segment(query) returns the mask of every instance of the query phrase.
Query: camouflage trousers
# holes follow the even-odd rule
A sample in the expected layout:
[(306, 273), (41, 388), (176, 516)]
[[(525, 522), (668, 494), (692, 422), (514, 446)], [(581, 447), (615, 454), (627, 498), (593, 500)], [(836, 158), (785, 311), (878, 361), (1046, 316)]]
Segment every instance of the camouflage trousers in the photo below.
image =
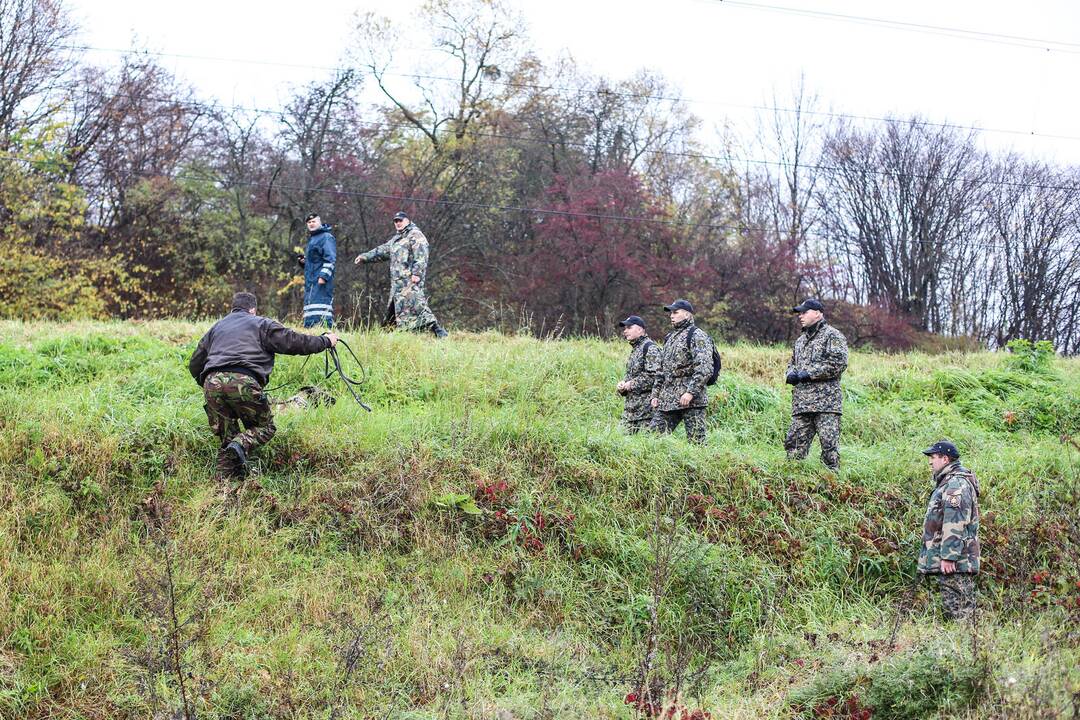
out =
[(821, 459), (824, 465), (833, 470), (838, 470), (840, 462), (839, 449), (839, 440), (841, 428), (841, 415), (837, 413), (826, 413), (802, 413), (793, 415), (791, 424), (784, 442), (784, 447), (789, 458), (801, 460), (807, 458), (814, 435), (817, 434), (821, 447)]
[[(218, 455), (218, 472), (227, 475), (231, 474), (230, 457), (223, 449), (231, 442), (238, 442), (247, 455), (257, 447), (269, 441), (276, 432), (271, 407), (258, 382), (246, 374), (233, 372), (211, 372), (203, 383), (206, 412), (211, 430), (218, 436), (221, 450)], [(239, 430), (242, 422), (244, 430)]]
[(688, 408), (669, 411), (657, 410), (653, 416), (650, 427), (653, 431), (663, 434), (672, 433), (681, 421), (684, 425), (688, 440), (697, 444), (704, 444), (706, 439), (706, 407), (692, 407)]
[(414, 285), (406, 288), (397, 294), (391, 297), (383, 323), (384, 327), (394, 325), (399, 330), (428, 331), (438, 324), (436, 318), (428, 305), (423, 288)]
[(944, 614), (948, 620), (970, 620), (975, 610), (975, 573), (956, 573), (946, 574), (937, 574)]
[(630, 434), (636, 434), (642, 432), (650, 431), (653, 420), (653, 415), (648, 415), (640, 417), (633, 417), (624, 413), (621, 420), (621, 424), (625, 431)]

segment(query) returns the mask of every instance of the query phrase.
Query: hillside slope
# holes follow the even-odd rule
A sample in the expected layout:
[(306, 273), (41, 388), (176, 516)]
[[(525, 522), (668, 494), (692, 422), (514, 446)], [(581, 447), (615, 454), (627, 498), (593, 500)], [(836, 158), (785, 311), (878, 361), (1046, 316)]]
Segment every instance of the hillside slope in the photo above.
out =
[[(625, 344), (590, 340), (546, 341), (490, 334), (453, 336), (445, 342), (398, 334), (346, 334), (369, 373), (363, 393), (375, 412), (365, 413), (336, 384), (337, 405), (281, 412), (277, 437), (257, 455), (257, 474), (236, 500), (210, 477), (215, 449), (186, 360), (205, 322), (36, 324), (5, 323), (0, 332), (0, 716), (52, 718), (176, 717), (225, 718), (624, 718), (662, 714), (655, 702), (678, 703), (674, 717), (1059, 717), (1072, 717), (1080, 705), (1080, 480), (1080, 361), (989, 353), (939, 356), (854, 353), (844, 383), (843, 470), (833, 477), (816, 461), (788, 463), (781, 447), (790, 396), (782, 381), (786, 349), (724, 347), (724, 372), (713, 391), (708, 446), (691, 448), (682, 437), (626, 437), (616, 427)], [(984, 553), (980, 615), (974, 630), (942, 622), (933, 595), (909, 591), (929, 479), (921, 448), (941, 437), (953, 438), (981, 479)], [(272, 381), (285, 393), (321, 376), (323, 361), (281, 358)]]

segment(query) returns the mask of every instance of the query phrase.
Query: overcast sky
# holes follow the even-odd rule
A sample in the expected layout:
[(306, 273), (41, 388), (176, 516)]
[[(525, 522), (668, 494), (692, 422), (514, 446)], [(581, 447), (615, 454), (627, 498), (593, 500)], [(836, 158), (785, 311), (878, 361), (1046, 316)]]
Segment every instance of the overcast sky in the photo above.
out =
[[(1080, 0), (1032, 0), (1022, 3), (999, 0), (740, 0), (665, 0), (617, 0), (519, 0), (533, 49), (546, 60), (565, 52), (594, 73), (621, 80), (643, 67), (661, 73), (678, 87), (710, 130), (729, 122), (739, 129), (749, 123), (751, 111), (738, 106), (772, 104), (774, 91), (783, 100), (802, 73), (826, 110), (870, 116), (918, 113), (932, 120), (1009, 131), (984, 133), (985, 142), (996, 148), (1011, 148), (1049, 160), (1080, 165), (1080, 94)], [(160, 62), (207, 95), (229, 104), (277, 108), (294, 86), (326, 77), (343, 56), (356, 10), (375, 10), (407, 25), (420, 0), (310, 0), (306, 2), (195, 0), (169, 4), (130, 0), (68, 0), (87, 45), (107, 49), (140, 48), (170, 54), (244, 60), (235, 63), (187, 57), (161, 57)], [(87, 59), (100, 65), (115, 62), (118, 54), (94, 50)], [(418, 34), (417, 57), (427, 50)], [(856, 19), (873, 17), (889, 24)]]

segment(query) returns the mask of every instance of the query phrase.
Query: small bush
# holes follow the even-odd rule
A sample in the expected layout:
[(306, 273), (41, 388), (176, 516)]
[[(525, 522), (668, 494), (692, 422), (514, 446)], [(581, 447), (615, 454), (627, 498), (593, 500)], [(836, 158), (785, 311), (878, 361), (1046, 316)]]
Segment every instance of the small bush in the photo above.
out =
[(799, 717), (871, 717), (882, 720), (923, 720), (944, 711), (957, 711), (969, 706), (977, 699), (988, 670), (970, 659), (962, 648), (942, 641), (923, 646), (875, 665), (845, 666), (826, 673), (817, 681), (791, 695), (789, 703)]

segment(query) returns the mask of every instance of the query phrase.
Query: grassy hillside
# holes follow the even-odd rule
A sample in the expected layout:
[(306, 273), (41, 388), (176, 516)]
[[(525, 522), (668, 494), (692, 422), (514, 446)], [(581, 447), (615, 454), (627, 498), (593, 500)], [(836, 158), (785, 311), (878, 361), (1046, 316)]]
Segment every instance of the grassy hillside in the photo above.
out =
[[(163, 323), (0, 324), (0, 716), (52, 718), (181, 717), (220, 718), (632, 718), (666, 713), (626, 694), (653, 687), (648, 701), (678, 703), (673, 717), (1074, 717), (1080, 706), (1080, 447), (1080, 361), (986, 353), (936, 356), (854, 353), (846, 376), (842, 472), (833, 477), (815, 460), (790, 464), (781, 447), (790, 397), (782, 381), (786, 350), (743, 346), (723, 348), (725, 369), (712, 395), (708, 446), (691, 448), (682, 437), (627, 437), (616, 426), (625, 344), (584, 340), (550, 342), (494, 335), (454, 335), (449, 341), (382, 333), (346, 335), (367, 367), (368, 415), (345, 396), (334, 407), (284, 411), (277, 436), (257, 457), (258, 471), (237, 501), (210, 477), (215, 449), (186, 360), (206, 324)], [(955, 440), (982, 483), (984, 558), (980, 615), (974, 629), (941, 621), (936, 596), (909, 591), (930, 478), (920, 449), (941, 436)], [(316, 380), (323, 364), (283, 357), (272, 382)]]

